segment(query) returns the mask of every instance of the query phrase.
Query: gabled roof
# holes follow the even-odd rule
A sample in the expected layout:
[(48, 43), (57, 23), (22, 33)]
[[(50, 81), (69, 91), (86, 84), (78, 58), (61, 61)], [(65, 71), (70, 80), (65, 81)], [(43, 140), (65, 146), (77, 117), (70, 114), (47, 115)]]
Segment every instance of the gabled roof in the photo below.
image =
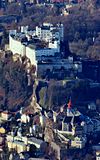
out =
[(80, 117), (81, 116), (73, 116), (72, 119), (71, 123), (77, 124), (75, 123), (81, 123), (82, 121)]
[(80, 117), (81, 116), (69, 116), (71, 117), (67, 116), (63, 119), (64, 124), (65, 123), (72, 123), (76, 124), (77, 123), (81, 123), (82, 121)]
[(72, 119), (72, 117), (68, 117), (66, 116), (63, 120), (64, 123), (70, 123)]

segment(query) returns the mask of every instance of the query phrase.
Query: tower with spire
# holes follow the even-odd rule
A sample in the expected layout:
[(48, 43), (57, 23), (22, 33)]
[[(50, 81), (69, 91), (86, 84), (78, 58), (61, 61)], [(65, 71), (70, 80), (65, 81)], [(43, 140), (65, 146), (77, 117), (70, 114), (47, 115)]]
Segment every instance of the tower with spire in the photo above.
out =
[(73, 115), (72, 110), (72, 103), (71, 96), (67, 105), (67, 116), (72, 116)]

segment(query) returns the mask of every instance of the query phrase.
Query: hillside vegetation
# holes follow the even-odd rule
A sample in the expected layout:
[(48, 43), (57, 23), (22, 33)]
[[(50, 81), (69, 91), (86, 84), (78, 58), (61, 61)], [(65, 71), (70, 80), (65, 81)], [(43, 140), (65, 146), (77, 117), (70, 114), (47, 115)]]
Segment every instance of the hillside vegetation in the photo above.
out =
[[(25, 100), (27, 100), (32, 93), (32, 89), (29, 90), (28, 84), (27, 73), (25, 69), (25, 66), (23, 66), (23, 63), (22, 63), (19, 58), (16, 62), (13, 61), (13, 57), (11, 52), (10, 54), (5, 54), (5, 56), (0, 58), (0, 109), (6, 109), (15, 110), (22, 106), (23, 106)], [(32, 88), (31, 86), (30, 88)]]

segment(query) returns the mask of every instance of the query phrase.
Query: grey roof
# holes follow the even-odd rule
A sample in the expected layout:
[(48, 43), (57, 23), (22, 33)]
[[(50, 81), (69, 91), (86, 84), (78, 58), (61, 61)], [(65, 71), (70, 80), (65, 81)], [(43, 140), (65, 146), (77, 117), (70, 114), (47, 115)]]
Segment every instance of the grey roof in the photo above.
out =
[(44, 30), (50, 30), (50, 26), (42, 26), (41, 29)]
[(72, 117), (68, 117), (66, 116), (63, 120), (64, 123), (70, 123), (72, 119)]
[(69, 116), (71, 117), (67, 116), (63, 119), (64, 124), (65, 123), (72, 123), (76, 124), (77, 123), (81, 123), (82, 121), (80, 117), (81, 116)]
[(80, 116), (74, 116), (73, 115), (72, 120), (71, 122), (75, 124), (76, 123), (81, 123), (82, 121), (80, 118)]

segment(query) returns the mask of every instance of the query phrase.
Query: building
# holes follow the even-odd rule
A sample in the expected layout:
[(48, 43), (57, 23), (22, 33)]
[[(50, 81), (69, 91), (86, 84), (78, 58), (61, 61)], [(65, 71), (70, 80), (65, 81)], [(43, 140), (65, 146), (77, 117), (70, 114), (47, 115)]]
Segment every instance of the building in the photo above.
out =
[(71, 146), (76, 148), (80, 148), (80, 149), (84, 148), (87, 141), (86, 137), (75, 137), (74, 140), (71, 141)]
[(83, 118), (81, 118), (81, 113), (79, 111), (75, 111), (72, 107), (72, 104), (71, 99), (68, 104), (67, 111), (67, 115), (63, 118), (62, 125), (62, 131), (65, 131), (70, 134), (75, 135), (82, 135), (83, 133), (84, 127), (80, 124), (84, 121)]
[(95, 111), (96, 109), (96, 104), (93, 102), (92, 102), (88, 104), (88, 109), (91, 110)]
[(62, 124), (62, 131), (64, 131), (69, 134), (76, 135), (82, 135), (84, 132), (84, 126), (82, 126), (82, 121), (80, 117), (81, 116), (77, 116), (69, 117), (67, 116), (63, 119)]
[(97, 151), (96, 152), (96, 160), (100, 160), (100, 150), (99, 150)]
[[(63, 24), (58, 24), (55, 26), (49, 23), (42, 23), (44, 24), (40, 26), (36, 26), (36, 28), (37, 29), (29, 31), (28, 26), (21, 26), (20, 31), (20, 32), (15, 31), (17, 30), (11, 30), (9, 33), (9, 50), (13, 51), (14, 59), (15, 61), (18, 57), (18, 53), (20, 56), (20, 58), (25, 56), (29, 59), (30, 63), (36, 67), (36, 73), (37, 75), (42, 77), (46, 75), (46, 71), (49, 69), (53, 74), (54, 76), (58, 74), (60, 78), (68, 74), (69, 74), (69, 70), (73, 69), (72, 70), (77, 76), (77, 73), (81, 73), (82, 71), (82, 63), (77, 61), (78, 62), (74, 62), (73, 59), (73, 57), (68, 57), (68, 59), (62, 59), (61, 56), (61, 44), (64, 39), (64, 28)], [(60, 71), (61, 69), (60, 74), (55, 72), (60, 72), (56, 70), (59, 69)], [(62, 75), (63, 73), (63, 76), (60, 76), (60, 75)], [(67, 71), (66, 72), (66, 73), (63, 72)]]
[[(43, 140), (40, 139), (38, 139), (34, 137), (29, 137), (29, 138), (27, 136), (21, 136), (21, 137), (20, 136), (15, 136), (13, 137), (13, 135), (7, 135), (7, 143), (9, 143), (10, 146), (13, 145), (13, 142), (16, 142), (14, 144), (16, 144), (17, 142), (23, 142), (20, 145), (24, 146), (25, 149), (26, 149), (25, 146), (32, 144), (35, 145), (37, 148), (40, 148), (40, 146), (43, 143)], [(18, 143), (18, 145), (20, 144)], [(23, 145), (23, 144), (25, 144)], [(15, 145), (14, 145), (15, 146)], [(10, 147), (11, 148), (11, 147)], [(22, 147), (23, 148), (23, 147)]]
[(99, 131), (100, 128), (99, 121), (92, 119), (87, 116), (85, 116), (82, 114), (76, 109), (72, 107), (72, 105), (71, 101), (69, 101), (67, 109), (67, 113), (66, 114), (68, 115), (65, 115), (62, 117), (61, 124), (62, 122), (61, 126), (62, 126), (60, 131), (62, 132), (60, 133), (75, 135), (73, 136), (89, 135), (93, 133), (95, 128), (95, 131)]
[(96, 160), (100, 160), (100, 143), (98, 144), (96, 144), (92, 147), (94, 152), (95, 152)]
[(44, 26), (39, 27), (37, 26), (35, 31), (28, 31), (28, 26), (24, 27), (24, 26), (21, 27), (21, 31), (22, 32), (18, 33), (14, 30), (15, 31), (10, 31), (9, 36), (9, 48), (13, 53), (14, 54), (20, 54), (23, 58), (23, 56), (27, 56), (31, 62), (31, 64), (37, 66), (37, 61), (41, 60), (43, 56), (44, 57), (54, 56), (52, 57), (54, 57), (59, 55), (60, 51), (60, 41), (64, 40), (63, 39), (63, 25), (61, 24), (59, 24), (55, 27), (51, 24), (46, 23), (42, 25)]
[(29, 123), (30, 121), (30, 117), (28, 115), (24, 114), (22, 114), (21, 117), (21, 122), (24, 123)]
[(1, 118), (6, 121), (11, 117), (11, 113), (8, 112), (8, 111), (5, 111), (1, 112)]
[(72, 67), (73, 69), (73, 61), (71, 61), (68, 59), (62, 59), (55, 57), (57, 58), (52, 57), (48, 57), (47, 59), (44, 57), (42, 57), (42, 60), (38, 61), (38, 66), (37, 71), (39, 75), (44, 75), (48, 69), (52, 72), (54, 72), (54, 69), (56, 73), (56, 70), (61, 70), (61, 69), (65, 71), (66, 70), (67, 71), (71, 69)]
[(38, 59), (41, 59), (42, 56), (53, 56), (58, 55), (56, 54), (60, 52), (60, 45), (57, 41), (57, 40), (46, 43), (44, 41), (44, 43), (38, 39), (32, 38), (34, 39), (28, 40), (27, 37), (24, 35), (26, 34), (16, 34), (18, 35), (13, 36), (15, 35), (10, 35), (9, 38), (9, 48), (13, 53), (14, 54), (18, 53), (19, 54), (23, 57), (23, 56), (27, 56), (30, 60), (32, 65), (33, 63), (34, 65), (36, 64)]
[(63, 41), (64, 37), (64, 28), (63, 24), (58, 24), (55, 26), (51, 25), (53, 24), (47, 23), (43, 23), (43, 25), (41, 26), (36, 26), (36, 36), (37, 36), (41, 39), (47, 41), (48, 42), (53, 40), (51, 39), (57, 39), (59, 41)]
[(18, 153), (25, 151), (27, 151), (27, 145), (24, 144), (24, 142), (18, 141), (9, 141), (7, 142), (9, 150), (15, 149)]
[(5, 129), (1, 127), (0, 130), (0, 151), (4, 151), (3, 150), (5, 146), (6, 138), (5, 132), (6, 133)]

